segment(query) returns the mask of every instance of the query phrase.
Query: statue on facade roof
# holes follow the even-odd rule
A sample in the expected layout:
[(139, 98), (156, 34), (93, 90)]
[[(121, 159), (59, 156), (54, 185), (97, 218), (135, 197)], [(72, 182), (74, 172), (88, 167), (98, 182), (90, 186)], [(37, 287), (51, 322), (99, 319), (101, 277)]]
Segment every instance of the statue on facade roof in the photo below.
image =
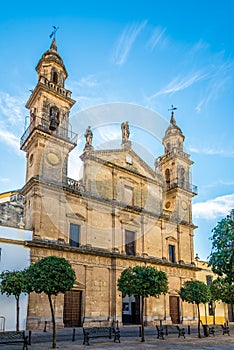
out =
[(124, 123), (123, 121), (121, 125), (122, 133), (122, 143), (124, 143), (128, 141), (130, 133), (129, 129), (129, 125), (128, 122)]
[(84, 135), (86, 139), (85, 149), (88, 150), (86, 149), (91, 149), (93, 148), (92, 144), (93, 134), (91, 128), (91, 126), (88, 126)]

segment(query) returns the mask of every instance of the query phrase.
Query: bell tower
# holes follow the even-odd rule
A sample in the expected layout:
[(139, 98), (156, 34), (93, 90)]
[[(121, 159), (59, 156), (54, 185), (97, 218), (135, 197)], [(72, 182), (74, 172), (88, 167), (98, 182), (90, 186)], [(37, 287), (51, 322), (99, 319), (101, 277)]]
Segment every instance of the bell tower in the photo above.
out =
[(157, 159), (157, 163), (160, 164), (163, 180), (164, 178), (164, 190), (163, 207), (164, 211), (172, 216), (179, 222), (184, 221), (192, 225), (192, 197), (198, 193), (196, 187), (191, 184), (190, 168), (193, 163), (190, 158), (190, 155), (184, 151), (184, 140), (185, 138), (181, 130), (176, 123), (174, 115), (174, 108), (171, 113), (171, 114), (170, 124), (166, 131), (162, 141), (164, 148), (164, 154)]
[[(68, 156), (70, 152), (76, 145), (77, 139), (77, 135), (72, 132), (69, 122), (69, 116), (70, 110), (76, 101), (71, 98), (71, 92), (65, 88), (65, 82), (68, 75), (62, 59), (58, 53), (55, 39), (54, 38), (49, 49), (43, 54), (36, 67), (38, 77), (38, 81), (25, 106), (30, 110), (30, 122), (21, 139), (21, 149), (26, 152), (27, 163), (26, 166), (26, 183), (22, 191), (25, 197), (25, 213), (26, 227), (33, 229), (36, 234), (41, 231), (40, 220), (39, 218), (42, 212), (42, 198), (49, 196), (47, 191), (45, 196), (45, 188), (51, 188), (53, 183), (54, 188), (53, 193), (59, 193), (59, 189), (67, 182), (67, 170)], [(34, 196), (37, 192), (37, 198)]]
[(67, 159), (68, 153), (76, 146), (76, 140), (70, 129), (69, 120), (69, 113), (71, 108), (75, 102), (71, 97), (71, 92), (63, 86), (68, 75), (63, 62), (57, 51), (56, 41), (54, 39), (49, 49), (43, 54), (36, 67), (38, 75), (38, 82), (27, 102), (26, 106), (30, 111), (30, 124), (21, 139), (21, 149), (27, 153), (27, 162), (26, 183), (32, 178), (37, 176), (62, 182), (67, 174)]

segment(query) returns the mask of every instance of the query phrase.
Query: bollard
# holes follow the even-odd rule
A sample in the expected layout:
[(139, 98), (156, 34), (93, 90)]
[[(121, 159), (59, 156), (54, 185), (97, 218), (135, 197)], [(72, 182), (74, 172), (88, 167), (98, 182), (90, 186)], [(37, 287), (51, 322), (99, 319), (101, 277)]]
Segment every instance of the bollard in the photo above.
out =
[(142, 337), (141, 327), (139, 327), (139, 337)]
[(75, 328), (73, 328), (73, 330), (72, 341), (75, 341)]
[(42, 331), (46, 332), (47, 322), (48, 321), (45, 321), (44, 328), (44, 330)]
[(188, 335), (192, 334), (191, 333), (191, 328), (189, 324), (188, 326)]
[(32, 331), (30, 329), (28, 337), (28, 345), (31, 345), (31, 335)]

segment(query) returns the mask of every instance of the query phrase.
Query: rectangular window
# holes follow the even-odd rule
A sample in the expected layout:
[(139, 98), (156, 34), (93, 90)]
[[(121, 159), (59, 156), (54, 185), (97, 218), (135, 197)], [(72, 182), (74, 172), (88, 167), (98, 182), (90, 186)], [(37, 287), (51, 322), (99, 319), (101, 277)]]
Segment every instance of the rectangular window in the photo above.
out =
[(124, 203), (126, 203), (128, 205), (134, 205), (133, 196), (133, 188), (129, 186), (126, 186), (125, 184), (124, 189)]
[(213, 278), (213, 276), (209, 275), (207, 275), (206, 278), (206, 284), (209, 286), (211, 286)]
[(136, 253), (135, 235), (135, 232), (127, 230), (125, 230), (125, 250), (127, 255), (133, 255), (133, 257)]
[(168, 247), (169, 257), (169, 261), (174, 263), (176, 262), (175, 255), (175, 246), (173, 245), (169, 245)]
[(79, 247), (80, 243), (80, 226), (75, 224), (70, 224), (70, 233), (69, 242), (70, 246), (75, 247)]
[(209, 312), (209, 316), (214, 316), (214, 307), (213, 302), (209, 302), (208, 305)]

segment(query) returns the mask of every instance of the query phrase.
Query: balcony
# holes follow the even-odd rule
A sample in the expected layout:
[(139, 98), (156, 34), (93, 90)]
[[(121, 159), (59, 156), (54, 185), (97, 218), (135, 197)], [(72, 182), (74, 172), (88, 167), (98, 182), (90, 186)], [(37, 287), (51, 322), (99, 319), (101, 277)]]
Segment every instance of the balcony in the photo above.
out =
[(167, 190), (170, 190), (176, 188), (180, 188), (193, 193), (195, 195), (199, 194), (198, 193), (198, 188), (197, 186), (192, 184), (188, 182), (177, 181), (177, 180), (171, 183), (167, 183)]
[(28, 138), (31, 133), (35, 130), (39, 130), (58, 138), (71, 143), (76, 147), (78, 135), (72, 131), (71, 126), (67, 128), (66, 128), (61, 125), (60, 125), (53, 131), (50, 130), (50, 124), (49, 120), (45, 119), (46, 118), (35, 117), (35, 119), (31, 121), (30, 125), (27, 127), (22, 136), (20, 141), (20, 145), (21, 149), (22, 147)]
[(52, 82), (46, 78), (42, 76), (41, 75), (39, 82), (40, 83), (48, 87), (49, 89), (54, 91), (62, 95), (67, 98), (71, 98), (71, 91), (68, 90), (63, 87), (56, 84)]
[(67, 177), (66, 180), (66, 186), (71, 189), (75, 191), (75, 192), (84, 193), (85, 191), (84, 187), (81, 180), (78, 181)]

